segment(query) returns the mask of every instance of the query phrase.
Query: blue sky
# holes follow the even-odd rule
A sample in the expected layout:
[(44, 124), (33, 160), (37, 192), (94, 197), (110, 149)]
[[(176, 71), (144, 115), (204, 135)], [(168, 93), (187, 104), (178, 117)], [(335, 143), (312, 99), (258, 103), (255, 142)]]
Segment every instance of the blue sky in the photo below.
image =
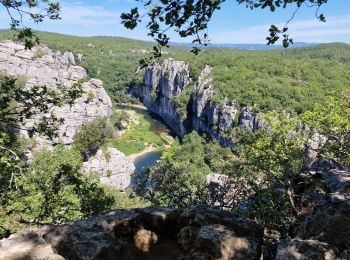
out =
[[(71, 1), (65, 0), (60, 2), (62, 7), (61, 21), (47, 21), (41, 24), (31, 26), (35, 29), (81, 36), (105, 35), (114, 36), (120, 36), (137, 39), (146, 40), (151, 40), (147, 36), (147, 32), (143, 25), (133, 31), (125, 29), (120, 23), (120, 14), (139, 4), (135, 1), (131, 0), (99, 0)], [(250, 10), (241, 5), (237, 5), (234, 0), (227, 0), (220, 11), (216, 13), (209, 25), (209, 35), (212, 43), (266, 43), (265, 37), (268, 35), (268, 29), (271, 24), (283, 25), (292, 15), (294, 8), (282, 9), (272, 13), (267, 10)], [(320, 23), (315, 17), (315, 9), (307, 8), (300, 9), (292, 23), (289, 25), (291, 34), (295, 41), (302, 42), (346, 42), (350, 43), (350, 0), (331, 0), (319, 11), (326, 15), (327, 23)], [(0, 28), (7, 28), (9, 22), (8, 17), (3, 10), (0, 10)], [(183, 42), (189, 42), (191, 39), (184, 39), (179, 37), (173, 36), (172, 41)]]

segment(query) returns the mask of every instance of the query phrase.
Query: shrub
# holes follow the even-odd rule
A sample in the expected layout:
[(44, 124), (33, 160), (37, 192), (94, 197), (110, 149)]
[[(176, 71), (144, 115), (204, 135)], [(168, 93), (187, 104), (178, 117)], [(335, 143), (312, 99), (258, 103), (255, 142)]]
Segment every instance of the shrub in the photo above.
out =
[[(12, 232), (25, 227), (29, 224), (37, 225), (48, 224), (57, 224), (95, 215), (112, 208), (115, 202), (113, 196), (107, 194), (96, 176), (84, 174), (81, 170), (82, 160), (80, 153), (73, 149), (67, 149), (62, 146), (58, 146), (53, 152), (45, 149), (36, 154), (34, 160), (29, 166), (22, 176), (16, 182), (17, 189), (11, 193), (5, 203), (0, 206), (0, 226), (4, 227)], [(18, 223), (13, 219), (20, 219)]]
[(113, 137), (113, 129), (110, 125), (106, 118), (98, 118), (82, 126), (80, 130), (74, 137), (74, 146), (77, 150), (81, 152), (82, 155), (87, 156), (94, 152), (105, 143), (107, 139)]
[(37, 48), (33, 56), (33, 60), (44, 57), (44, 56), (48, 54), (48, 53), (41, 48)]
[(93, 92), (90, 90), (87, 95), (87, 101), (90, 102), (94, 99), (95, 96)]

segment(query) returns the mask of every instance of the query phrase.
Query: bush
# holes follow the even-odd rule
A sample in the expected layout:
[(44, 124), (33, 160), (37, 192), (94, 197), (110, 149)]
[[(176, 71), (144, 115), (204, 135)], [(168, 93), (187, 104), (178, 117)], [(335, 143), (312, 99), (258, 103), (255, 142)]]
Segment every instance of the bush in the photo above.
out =
[(87, 95), (87, 101), (89, 102), (93, 101), (94, 97), (95, 97), (94, 93), (90, 90)]
[(46, 51), (41, 48), (37, 48), (34, 54), (33, 59), (33, 60), (44, 57), (44, 56), (48, 54)]
[(104, 145), (107, 139), (113, 137), (113, 129), (107, 120), (107, 118), (98, 118), (82, 126), (80, 130), (74, 137), (74, 148), (81, 152), (81, 155), (88, 156), (92, 153), (96, 152), (98, 148)]
[[(7, 200), (0, 207), (0, 226), (12, 233), (29, 225), (58, 224), (98, 214), (112, 208), (115, 203), (113, 196), (107, 194), (96, 176), (88, 175), (84, 174), (81, 170), (82, 162), (82, 158), (79, 152), (73, 149), (69, 150), (60, 145), (53, 152), (45, 149), (36, 154), (34, 160), (23, 174), (16, 182), (17, 188), (9, 195)], [(15, 219), (19, 221), (12, 221)]]

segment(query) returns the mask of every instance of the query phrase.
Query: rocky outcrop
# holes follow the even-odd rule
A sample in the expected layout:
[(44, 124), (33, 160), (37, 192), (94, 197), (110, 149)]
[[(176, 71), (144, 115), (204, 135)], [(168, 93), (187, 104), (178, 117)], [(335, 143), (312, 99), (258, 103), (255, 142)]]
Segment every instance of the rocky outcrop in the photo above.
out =
[[(299, 232), (295, 238), (283, 240), (278, 247), (277, 254), (277, 259), (350, 259), (350, 244), (349, 240), (350, 234), (350, 170), (333, 160), (325, 158), (322, 158), (312, 164), (307, 171), (301, 174), (304, 186), (307, 190), (306, 194), (301, 196), (301, 203), (310, 202), (315, 206), (305, 219), (299, 228)], [(326, 190), (326, 194), (319, 192), (322, 188)], [(312, 183), (312, 179), (316, 179), (316, 184)]]
[(83, 169), (88, 172), (96, 172), (100, 174), (100, 182), (117, 188), (122, 191), (126, 189), (130, 184), (131, 180), (131, 176), (134, 172), (135, 168), (134, 164), (121, 152), (114, 148), (108, 148), (105, 150), (99, 149), (93, 157), (90, 157), (88, 161), (83, 163)]
[[(54, 89), (58, 89), (63, 86), (68, 88), (76, 84), (81, 84), (82, 94), (79, 98), (74, 100), (72, 104), (67, 104), (59, 107), (55, 106), (51, 107), (47, 114), (37, 114), (21, 123), (19, 133), (24, 137), (31, 140), (27, 155), (30, 160), (32, 156), (31, 150), (36, 150), (45, 147), (51, 149), (58, 144), (63, 144), (68, 147), (72, 145), (74, 137), (81, 127), (83, 125), (95, 119), (104, 117), (110, 118), (112, 114), (112, 103), (110, 98), (103, 87), (103, 82), (97, 79), (93, 79), (83, 82), (87, 75), (85, 69), (75, 64), (79, 63), (84, 61), (82, 55), (77, 55), (77, 61), (71, 52), (60, 53), (52, 50), (45, 46), (36, 46), (29, 50), (25, 50), (24, 45), (10, 41), (0, 42), (0, 70), (10, 75), (23, 78), (26, 87), (30, 88), (35, 85), (48, 87)], [(111, 157), (109, 162), (102, 155), (102, 150), (98, 151), (95, 157), (83, 164), (86, 171), (95, 171), (101, 173), (101, 182), (112, 185), (123, 191), (129, 185), (131, 176), (134, 170), (134, 165), (130, 162), (126, 156), (115, 149), (110, 149), (109, 152)], [(50, 139), (33, 131), (36, 123), (46, 117), (49, 118), (55, 117), (60, 123), (57, 130), (57, 137)]]
[(349, 195), (333, 195), (323, 201), (324, 202), (315, 207), (315, 208), (302, 225), (299, 232), (298, 237), (302, 239), (311, 239), (332, 245), (335, 247), (349, 258), (350, 256), (350, 243), (349, 239), (350, 235), (350, 227), (349, 223), (350, 219), (350, 196)]
[(54, 88), (60, 85), (70, 85), (80, 80), (84, 79), (87, 75), (85, 69), (79, 66), (75, 66), (76, 62), (75, 63), (74, 55), (70, 52), (66, 52), (63, 54), (54, 51), (44, 46), (36, 46), (29, 50), (25, 50), (24, 44), (17, 43), (10, 41), (0, 42), (0, 71), (4, 71), (8, 74), (14, 76), (23, 76), (26, 81), (27, 85), (43, 85)]
[[(166, 59), (163, 64), (154, 63), (145, 70), (144, 79), (144, 85), (131, 88), (130, 93), (134, 96), (140, 99), (147, 108), (160, 116), (169, 127), (177, 136), (182, 137), (193, 130), (206, 134), (212, 139), (218, 140), (221, 145), (226, 146), (234, 146), (234, 141), (230, 136), (230, 131), (235, 127), (239, 127), (245, 130), (253, 131), (259, 128), (260, 124), (258, 117), (250, 108), (242, 108), (241, 110), (234, 100), (223, 100), (219, 102), (214, 100), (215, 90), (212, 74), (212, 68), (206, 65), (194, 85), (192, 93), (188, 93), (191, 81), (189, 75), (189, 68), (184, 62), (171, 59)], [(175, 97), (187, 98), (187, 104), (180, 109), (174, 101)]]
[[(72, 144), (74, 135), (82, 125), (95, 119), (101, 117), (110, 117), (112, 112), (112, 105), (111, 100), (104, 89), (102, 81), (95, 79), (91, 79), (81, 84), (83, 92), (82, 96), (74, 101), (73, 105), (65, 105), (62, 107), (53, 107), (47, 115), (38, 115), (25, 121), (21, 127), (20, 133), (25, 137), (34, 139), (35, 148), (47, 147), (49, 148), (59, 143), (62, 143), (68, 146)], [(30, 50), (25, 50), (24, 45), (10, 41), (0, 42), (0, 70), (10, 75), (23, 78), (27, 88), (35, 85), (42, 86), (46, 86), (54, 89), (58, 89), (62, 86), (69, 87), (76, 83), (83, 81), (87, 75), (85, 69), (79, 66), (75, 66), (76, 62), (73, 54), (69, 52), (61, 53), (52, 50), (45, 46), (36, 46)], [(53, 115), (58, 119), (63, 119), (64, 121), (59, 127), (57, 132), (58, 136), (54, 140), (50, 140), (40, 135), (36, 134), (32, 135), (32, 130), (36, 122), (43, 117), (49, 117)]]
[(187, 131), (183, 123), (181, 116), (172, 100), (172, 98), (180, 95), (188, 86), (190, 81), (188, 65), (181, 61), (176, 61), (172, 59), (167, 59), (162, 65), (155, 63), (146, 68), (144, 76), (144, 85), (141, 87), (135, 87), (131, 89), (131, 94), (139, 98), (148, 109), (161, 117), (168, 126), (171, 126), (171, 130), (177, 135), (181, 137), (185, 135)]
[[(228, 212), (206, 207), (197, 206), (183, 211), (176, 209), (153, 207), (144, 209), (128, 210), (117, 210), (98, 217), (60, 226), (50, 226), (14, 235), (0, 241), (0, 259), (78, 259), (82, 260), (95, 259), (174, 259), (259, 259), (262, 240), (262, 227), (252, 221)], [(43, 254), (36, 253), (40, 249)]]

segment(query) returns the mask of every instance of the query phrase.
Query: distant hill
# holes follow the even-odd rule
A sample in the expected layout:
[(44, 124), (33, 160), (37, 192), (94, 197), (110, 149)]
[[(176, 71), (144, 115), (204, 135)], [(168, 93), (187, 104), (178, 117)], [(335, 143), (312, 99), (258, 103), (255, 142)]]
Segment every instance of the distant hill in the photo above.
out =
[(315, 58), (326, 60), (338, 61), (344, 63), (350, 63), (350, 44), (342, 43), (325, 43), (327, 44), (322, 44), (315, 46), (305, 47), (290, 49), (284, 53), (292, 57), (301, 58), (306, 59), (304, 58), (317, 59)]
[[(281, 45), (276, 45), (256, 44), (250, 44), (246, 43), (242, 44), (218, 44), (212, 43), (214, 44), (209, 44), (207, 48), (226, 48), (233, 49), (250, 50), (254, 51), (255, 50), (281, 50), (285, 48)], [(294, 44), (290, 45), (289, 49), (290, 48), (307, 47), (312, 46), (319, 45), (319, 43), (313, 43), (295, 42)], [(201, 46), (187, 43), (181, 43), (173, 42), (169, 44), (172, 46), (178, 46), (191, 47), (195, 46), (199, 47)]]

